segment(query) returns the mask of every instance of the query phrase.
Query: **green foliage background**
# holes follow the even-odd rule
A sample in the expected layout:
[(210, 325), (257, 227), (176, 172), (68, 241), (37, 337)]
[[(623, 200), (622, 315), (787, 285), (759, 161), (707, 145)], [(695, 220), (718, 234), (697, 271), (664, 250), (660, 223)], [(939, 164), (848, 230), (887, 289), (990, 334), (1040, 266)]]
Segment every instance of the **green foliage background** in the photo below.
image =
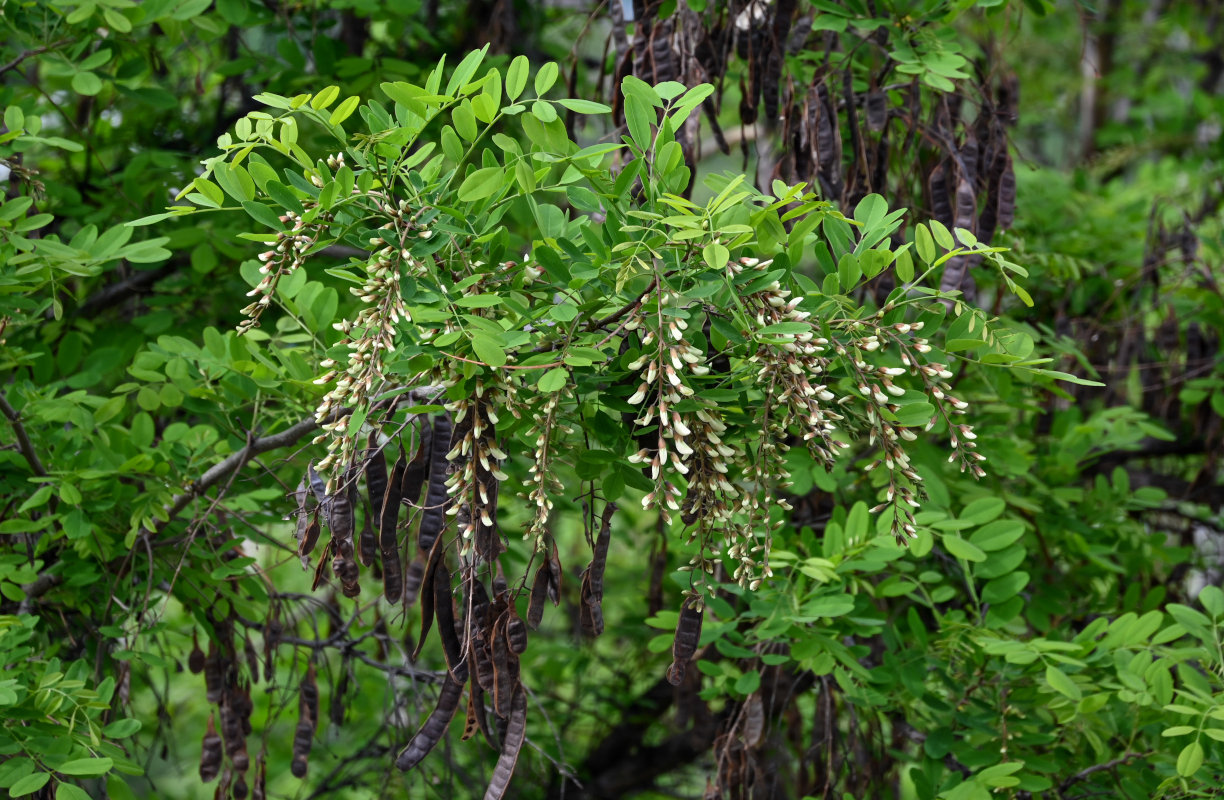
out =
[[(846, 261), (833, 231), (847, 217), (844, 250), (885, 224), (864, 188), (850, 204), (812, 173), (775, 185), (767, 165), (793, 145), (794, 114), (775, 126), (755, 50), (728, 46), (712, 114), (695, 105), (681, 158), (616, 90), (625, 65), (604, 50), (609, 10), (502, 3), (42, 2), (2, 2), (0, 154), (9, 176), (0, 216), (0, 685), (0, 789), (15, 797), (209, 797), (197, 769), (214, 705), (188, 666), (218, 633), (219, 608), (239, 619), (239, 669), (254, 699), (247, 743), (273, 797), (479, 796), (498, 756), (479, 737), (460, 743), (461, 725), (412, 773), (393, 769), (395, 755), (432, 709), (446, 660), (432, 643), (411, 663), (421, 615), (380, 601), (372, 579), (355, 602), (303, 570), (293, 545), (294, 487), (326, 448), (310, 444), (320, 362), (359, 303), (348, 290), (368, 254), (339, 236), (285, 286), (258, 329), (236, 336), (266, 235), (281, 216), (342, 177), (325, 162), (342, 149), (391, 159), (401, 142), (394, 86), (425, 86), (443, 54), (449, 66), (491, 41), (482, 69), (509, 75), (513, 55), (526, 54), (542, 105), (479, 139), (445, 102), (452, 133), (428, 128), (443, 158), (435, 175), (473, 226), (468, 262), (515, 260), (544, 239), (582, 239), (586, 211), (658, 210), (663, 191), (684, 195), (692, 168), (695, 205), (664, 236), (714, 223), (749, 227), (725, 252), (710, 247), (694, 271), (765, 251), (786, 253), (789, 283), (822, 318), (874, 316), (906, 274), (896, 251), (960, 248), (937, 219), (921, 137), (871, 190), (906, 216), (875, 257)], [(800, 2), (783, 5), (823, 45), (787, 49), (775, 93), (827, 80), (831, 61), (850, 70), (862, 99), (882, 85), (889, 109), (985, 96), (994, 77), (1014, 76), (1021, 102), (1009, 136), (1017, 186), (1014, 225), (993, 237), (1012, 269), (973, 266), (976, 294), (963, 305), (910, 297), (931, 318), (930, 340), (948, 356), (988, 473), (976, 482), (947, 462), (949, 429), (941, 425), (912, 449), (927, 492), (910, 546), (895, 546), (882, 476), (865, 441), (827, 470), (798, 446), (787, 455), (789, 513), (777, 511), (771, 580), (709, 594), (698, 662), (678, 690), (665, 683), (688, 563), (702, 545), (662, 531), (656, 510), (641, 510), (627, 429), (578, 418), (579, 434), (617, 453), (609, 466), (589, 443), (571, 445), (555, 470), (563, 485), (550, 529), (567, 579), (521, 661), (530, 722), (511, 797), (569, 796), (940, 797), (1215, 796), (1224, 782), (1224, 593), (1220, 593), (1221, 298), (1221, 11), (1215, 3)], [(605, 633), (592, 640), (582, 634), (578, 574), (591, 557), (579, 494), (593, 484), (609, 500), (622, 483), (604, 590)], [(618, 157), (592, 150), (581, 182), (543, 159), (529, 177), (507, 168), (517, 154), (572, 154), (618, 137), (594, 103), (606, 101), (640, 153), (654, 153), (660, 177), (613, 187)], [(246, 184), (224, 165), (258, 132), (261, 113), (281, 118), (299, 96), (300, 126), (277, 125), (279, 189)], [(645, 288), (630, 263), (549, 310), (551, 322), (594, 318)], [(311, 663), (323, 697), (306, 779), (290, 774), (299, 689)], [(653, 5), (655, 26), (691, 13), (720, 29), (771, 30), (748, 5)], [(624, 358), (602, 374), (575, 351), (571, 372), (515, 391), (566, 396), (578, 374), (623, 404)], [(747, 160), (690, 149), (717, 119), (728, 134), (740, 126), (762, 79), (765, 119), (742, 128)], [(539, 181), (571, 188), (489, 222), (487, 197)], [(747, 171), (744, 219), (714, 216), (729, 173)], [(511, 534), (504, 559), (512, 581), (523, 577), (533, 549)], [(782, 227), (772, 199), (796, 201), (821, 225)], [(477, 345), (474, 336), (456, 352), (490, 365), (515, 344)], [(531, 508), (506, 499), (502, 529), (524, 530)], [(406, 353), (405, 376), (435, 368), (435, 352)], [(574, 255), (559, 245), (553, 269), (573, 278)], [(918, 122), (897, 112), (893, 146)], [(536, 81), (554, 58), (556, 89)], [(279, 644), (264, 650), (275, 608)], [(857, 159), (848, 127), (838, 154)], [(526, 452), (510, 473), (528, 482)], [(786, 195), (801, 179), (816, 196)]]

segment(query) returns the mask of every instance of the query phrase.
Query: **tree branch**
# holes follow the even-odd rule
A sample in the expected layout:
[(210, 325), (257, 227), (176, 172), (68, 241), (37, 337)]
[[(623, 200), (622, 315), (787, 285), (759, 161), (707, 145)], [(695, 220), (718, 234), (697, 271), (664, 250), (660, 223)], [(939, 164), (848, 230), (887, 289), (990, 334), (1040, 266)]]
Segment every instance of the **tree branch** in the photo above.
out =
[(1085, 780), (1096, 772), (1108, 771), (1125, 764), (1136, 758), (1146, 758), (1155, 752), (1150, 750), (1145, 752), (1127, 752), (1122, 756), (1107, 762), (1090, 766), (1069, 777), (1060, 784), (1058, 791), (1060, 796), (1076, 783)]
[(26, 460), (34, 474), (40, 477), (46, 477), (47, 473), (30, 440), (18, 413), (8, 401), (4, 393), (0, 390), (0, 409), (13, 427), (16, 438), (18, 450)]
[(25, 51), (9, 62), (0, 67), (0, 76), (16, 68), (27, 59), (47, 52), (58, 48), (71, 42), (73, 39), (64, 38), (49, 45)]

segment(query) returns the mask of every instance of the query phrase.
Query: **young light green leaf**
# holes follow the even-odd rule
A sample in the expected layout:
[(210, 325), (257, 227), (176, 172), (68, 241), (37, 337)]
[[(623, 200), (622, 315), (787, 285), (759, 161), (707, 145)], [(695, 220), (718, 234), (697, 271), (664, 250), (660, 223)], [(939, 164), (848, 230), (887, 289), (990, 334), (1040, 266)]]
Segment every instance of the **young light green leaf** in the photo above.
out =
[(477, 201), (491, 196), (501, 189), (504, 182), (505, 173), (501, 167), (487, 167), (475, 171), (466, 178), (458, 189), (458, 198), (465, 202)]

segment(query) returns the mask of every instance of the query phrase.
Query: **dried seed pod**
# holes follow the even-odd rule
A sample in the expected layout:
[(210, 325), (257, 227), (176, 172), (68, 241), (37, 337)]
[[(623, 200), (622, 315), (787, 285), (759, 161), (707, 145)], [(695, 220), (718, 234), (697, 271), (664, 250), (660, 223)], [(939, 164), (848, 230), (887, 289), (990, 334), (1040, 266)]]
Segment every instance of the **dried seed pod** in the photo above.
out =
[(609, 502), (605, 505), (602, 515), (600, 530), (593, 547), (593, 557), (589, 570), (590, 574), (591, 592), (594, 597), (601, 601), (603, 596), (603, 581), (610, 541), (611, 519), (617, 508), (614, 503)]
[(400, 508), (401, 485), (403, 475), (407, 466), (405, 455), (401, 451), (401, 455), (393, 468), (380, 509), (379, 535), (379, 550), (381, 563), (383, 568), (384, 596), (388, 602), (394, 603), (399, 602), (403, 594), (402, 570), (399, 553), (399, 546), (397, 532)]
[(476, 710), (476, 693), (480, 691), (479, 686), (472, 686), (469, 691), (467, 708), (466, 712), (464, 730), (461, 737), (461, 741), (466, 741), (473, 737), (480, 728)]
[(688, 663), (696, 652), (699, 643), (703, 618), (703, 614), (693, 601), (689, 600), (681, 606), (673, 649), (673, 663), (668, 672), (668, 681), (677, 686), (682, 681)]
[(485, 795), (485, 800), (500, 800), (504, 797), (515, 769), (520, 751), (525, 740), (526, 728), (526, 692), (522, 687), (518, 687), (511, 702), (505, 734), (502, 738), (502, 747), (501, 754), (495, 766), (491, 780)]
[(294, 494), (295, 504), (296, 525), (294, 538), (298, 543), (302, 542), (307, 525), (308, 509), (307, 511), (308, 491), (307, 482), (304, 476)]
[(432, 625), (435, 613), (434, 608), (436, 597), (434, 584), (437, 567), (442, 558), (442, 540), (439, 536), (434, 541), (426, 563), (421, 588), (421, 601), (422, 623), (418, 642), (411, 658), (413, 662), (417, 660)]
[(215, 727), (214, 716), (210, 713), (206, 727), (206, 732), (203, 738), (201, 760), (199, 770), (199, 774), (202, 782), (207, 783), (217, 778), (220, 772), (223, 758), (223, 742)]
[(319, 519), (319, 512), (317, 508), (315, 511), (311, 513), (309, 521), (304, 530), (302, 536), (299, 540), (299, 554), (302, 556), (308, 556), (313, 550), (318, 540), (321, 531), (321, 527)]
[(328, 499), (326, 487), (326, 481), (317, 473), (312, 464), (308, 466), (307, 479), (309, 483), (316, 500), (320, 505), (324, 505)]
[(547, 564), (542, 564), (536, 571), (530, 594), (527, 616), (527, 623), (534, 629), (538, 628), (542, 619), (544, 608), (544, 603), (548, 596), (551, 577)]
[(447, 727), (457, 711), (463, 692), (463, 686), (447, 676), (443, 682), (437, 705), (425, 722), (396, 759), (396, 766), (403, 771), (411, 770), (434, 748), (445, 734)]
[(372, 523), (373, 512), (364, 514), (363, 526), (356, 542), (358, 559), (362, 565), (368, 568), (378, 562), (379, 554), (379, 547), (377, 533)]
[[(365, 476), (368, 508), (375, 514), (380, 513), (388, 486), (388, 475), (386, 462), (382, 449), (377, 446), (378, 433), (374, 433), (370, 436), (365, 457)], [(361, 558), (363, 565), (369, 567), (373, 565), (376, 553), (373, 549), (366, 551), (363, 530)], [(367, 515), (365, 527), (373, 530)]]
[(199, 674), (203, 671), (205, 664), (205, 655), (199, 646), (197, 633), (193, 631), (193, 648), (188, 657), (188, 669), (193, 674)]
[(505, 632), (507, 616), (503, 614), (494, 626), (491, 638), (491, 657), (494, 677), (492, 695), (495, 713), (500, 717), (505, 718), (510, 714), (512, 700), (519, 683), (519, 659), (510, 649)]
[(549, 574), (548, 597), (555, 607), (559, 605), (562, 582), (562, 568), (554, 543), (552, 556), (547, 562)]
[(601, 599), (593, 594), (591, 582), (591, 574), (589, 569), (583, 572), (580, 592), (579, 621), (585, 635), (592, 637), (598, 637), (603, 632), (604, 624)]
[(517, 616), (512, 607), (509, 611), (505, 629), (505, 633), (508, 646), (511, 652), (520, 656), (527, 648), (527, 629), (522, 619)]
[(410, 562), (405, 573), (404, 582), (403, 601), (407, 607), (411, 605), (416, 601), (419, 594), (426, 566), (419, 555)]
[(299, 720), (295, 729), (291, 767), (292, 774), (299, 779), (304, 778), (308, 770), (308, 762), (318, 718), (318, 692), (313, 663), (309, 668), (299, 687)]
[(205, 660), (203, 667), (206, 685), (206, 698), (209, 703), (215, 704), (220, 702), (224, 686), (224, 679), (225, 665), (222, 654), (217, 647), (216, 643), (210, 640), (208, 655)]
[(451, 585), (451, 574), (445, 563), (440, 560), (437, 566), (433, 580), (435, 613), (437, 619), (439, 636), (441, 640), (449, 672), (455, 681), (461, 683), (466, 681), (468, 674), (468, 667), (463, 657), (464, 648), (456, 631), (456, 623)]
[(234, 768), (240, 772), (245, 772), (249, 765), (249, 760), (246, 750), (245, 739), (239, 703), (232, 690), (226, 692), (220, 707), (220, 714), (221, 732), (224, 740), (225, 750)]
[(433, 445), (430, 456), (430, 468), (424, 509), (418, 533), (418, 547), (421, 552), (429, 552), (445, 527), (446, 511), (450, 500), (446, 484), (449, 466), (446, 456), (445, 442), (450, 441), (452, 429), (451, 421), (447, 415), (440, 415), (434, 418), (432, 434)]
[(236, 800), (245, 800), (249, 792), (249, 788), (245, 780), (245, 776), (240, 773), (237, 777), (233, 785), (232, 792), (232, 797)]
[[(421, 440), (413, 457), (408, 463), (402, 475), (400, 490), (402, 504), (414, 507), (419, 506), (424, 485), (428, 477), (431, 460), (431, 445), (433, 440), (430, 425), (423, 425), (421, 432)], [(446, 435), (449, 439), (449, 430)]]

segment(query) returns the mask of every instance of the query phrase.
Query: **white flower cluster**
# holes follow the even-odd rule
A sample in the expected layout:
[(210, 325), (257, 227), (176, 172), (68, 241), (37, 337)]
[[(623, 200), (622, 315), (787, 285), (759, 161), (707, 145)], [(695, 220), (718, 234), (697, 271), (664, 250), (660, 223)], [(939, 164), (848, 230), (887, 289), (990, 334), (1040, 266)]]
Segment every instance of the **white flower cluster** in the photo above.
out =
[(395, 247), (386, 246), (366, 264), (367, 278), (361, 287), (350, 289), (364, 304), (354, 320), (344, 320), (332, 326), (344, 335), (339, 344), (347, 346), (349, 352), (347, 362), (342, 367), (331, 359), (325, 359), (320, 366), (328, 371), (313, 382), (318, 385), (334, 384), (316, 409), (316, 417), (324, 432), (314, 439), (316, 443), (327, 440), (329, 453), (316, 467), (321, 472), (329, 472), (329, 492), (345, 465), (353, 463), (358, 444), (357, 432), (348, 432), (349, 411), (332, 420), (333, 410), (358, 408), (366, 405), (386, 379), (383, 370), (383, 355), (392, 351), (398, 323), (407, 317), (400, 290), (400, 271)]
[(305, 253), (318, 239), (322, 226), (304, 224), (301, 216), (290, 211), (280, 217), (281, 221), (291, 225), (291, 230), (279, 232), (272, 248), (259, 254), (258, 259), (261, 263), (258, 271), (262, 277), (256, 287), (247, 293), (248, 298), (259, 294), (258, 299), (243, 308), (241, 313), (246, 317), (237, 327), (237, 333), (240, 335), (259, 325), (259, 320), (265, 309), (271, 304), (273, 294), (280, 279), (293, 273), (302, 266)]
[(546, 395), (540, 408), (532, 414), (533, 421), (531, 432), (535, 434), (533, 462), (529, 468), (531, 479), (531, 488), (527, 495), (528, 502), (534, 506), (533, 515), (523, 539), (534, 538), (537, 551), (544, 551), (547, 547), (547, 524), (553, 505), (548, 493), (562, 491), (564, 487), (551, 471), (554, 442), (553, 437), (554, 430), (572, 434), (574, 430), (557, 422), (557, 412), (560, 401), (560, 392)]
[(447, 409), (452, 412), (455, 427), (451, 449), (446, 456), (452, 467), (446, 484), (452, 501), (447, 513), (456, 516), (461, 540), (460, 555), (468, 555), (475, 549), (476, 554), (487, 560), (494, 558), (500, 550), (500, 542), (496, 529), (497, 498), (500, 482), (508, 479), (500, 466), (507, 456), (496, 444), (496, 426), (500, 419), (494, 409), (497, 397), (501, 394), (500, 381), (487, 388), (483, 381), (476, 381), (473, 390), (473, 395), (447, 404)]

